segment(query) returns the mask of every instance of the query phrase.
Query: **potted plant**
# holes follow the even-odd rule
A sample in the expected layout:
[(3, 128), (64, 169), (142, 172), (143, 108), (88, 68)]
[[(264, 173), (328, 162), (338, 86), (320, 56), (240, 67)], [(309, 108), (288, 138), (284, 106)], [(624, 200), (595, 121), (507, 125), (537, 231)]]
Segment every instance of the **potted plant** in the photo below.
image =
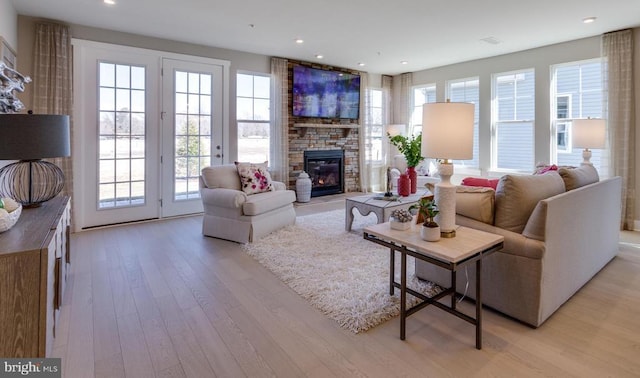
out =
[(391, 136), (391, 135), (387, 133), (390, 143), (396, 147), (401, 154), (403, 154), (407, 163), (407, 172), (411, 180), (411, 193), (416, 193), (417, 189), (417, 173), (414, 168), (424, 159), (421, 155), (421, 142), (422, 136), (421, 132), (417, 137), (411, 136), (407, 137), (400, 135)]
[(411, 222), (413, 218), (412, 214), (408, 210), (402, 209), (397, 209), (392, 211), (390, 219), (390, 228), (398, 230), (408, 230), (411, 226)]
[(423, 197), (418, 202), (418, 203), (412, 206), (418, 209), (419, 215), (423, 217), (424, 221), (421, 230), (421, 238), (426, 241), (438, 241), (440, 238), (440, 226), (435, 222), (435, 218), (439, 211), (435, 202), (431, 197)]

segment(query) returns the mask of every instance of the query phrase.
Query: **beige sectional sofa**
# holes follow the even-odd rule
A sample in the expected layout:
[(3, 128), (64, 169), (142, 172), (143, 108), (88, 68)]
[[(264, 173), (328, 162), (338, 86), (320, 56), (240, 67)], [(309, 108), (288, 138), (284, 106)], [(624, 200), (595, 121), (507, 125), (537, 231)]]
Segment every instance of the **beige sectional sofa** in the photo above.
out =
[[(600, 181), (594, 168), (589, 165), (574, 169), (562, 169), (539, 175), (524, 176), (508, 175), (501, 178), (495, 192), (491, 189), (461, 189), (457, 199), (457, 224), (505, 236), (504, 249), (483, 260), (483, 304), (537, 328), (612, 259), (618, 251), (620, 220), (621, 178), (617, 177)], [(416, 261), (416, 276), (447, 286), (450, 286), (450, 274), (437, 266)], [(468, 280), (467, 296), (473, 298), (475, 291), (475, 268), (457, 273), (457, 289), (463, 291)]]

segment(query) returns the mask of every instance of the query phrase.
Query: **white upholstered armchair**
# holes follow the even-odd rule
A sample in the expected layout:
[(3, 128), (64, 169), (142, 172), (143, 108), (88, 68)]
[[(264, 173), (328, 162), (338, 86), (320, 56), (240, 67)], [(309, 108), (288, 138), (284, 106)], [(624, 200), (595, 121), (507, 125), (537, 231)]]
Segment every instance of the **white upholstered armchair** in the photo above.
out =
[(244, 243), (252, 242), (278, 229), (295, 223), (295, 211), (292, 205), (296, 198), (294, 191), (286, 189), (286, 184), (272, 180), (273, 190), (255, 194), (247, 194), (242, 190), (240, 177), (234, 164), (207, 167), (202, 170), (200, 178), (200, 190), (204, 208), (203, 229), (203, 235)]

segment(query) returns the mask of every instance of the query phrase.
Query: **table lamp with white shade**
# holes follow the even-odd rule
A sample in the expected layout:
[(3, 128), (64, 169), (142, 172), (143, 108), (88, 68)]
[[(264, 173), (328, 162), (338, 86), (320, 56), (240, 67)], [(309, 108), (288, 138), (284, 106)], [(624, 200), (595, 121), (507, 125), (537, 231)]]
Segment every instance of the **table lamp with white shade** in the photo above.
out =
[(456, 186), (450, 182), (453, 172), (453, 164), (449, 159), (464, 160), (473, 159), (474, 109), (474, 103), (456, 103), (447, 101), (436, 103), (424, 103), (423, 108), (423, 135), (421, 149), (422, 155), (426, 158), (443, 159), (438, 168), (441, 181), (435, 185), (434, 199), (439, 209), (439, 213), (436, 218), (436, 222), (440, 225), (442, 237), (455, 237), (455, 204)]
[(606, 140), (606, 123), (604, 119), (589, 118), (585, 119), (577, 119), (572, 122), (572, 144), (574, 148), (584, 148), (582, 156), (583, 156), (583, 160), (582, 165), (593, 165), (590, 161), (592, 154), (591, 149), (604, 149)]

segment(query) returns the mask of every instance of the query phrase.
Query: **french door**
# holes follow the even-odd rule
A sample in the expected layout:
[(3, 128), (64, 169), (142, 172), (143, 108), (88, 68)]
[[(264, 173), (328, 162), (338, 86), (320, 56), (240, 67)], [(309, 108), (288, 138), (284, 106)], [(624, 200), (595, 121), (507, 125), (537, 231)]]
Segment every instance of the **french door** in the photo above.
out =
[(163, 140), (162, 147), (162, 216), (171, 216), (202, 212), (202, 204), (199, 192), (199, 176), (202, 168), (211, 165), (218, 165), (222, 163), (222, 119), (223, 89), (222, 82), (223, 74), (221, 65), (204, 64), (172, 59), (162, 59), (163, 81), (163, 100), (162, 123)]
[(201, 212), (202, 207), (198, 189), (198, 178), (201, 167), (222, 163), (226, 122), (223, 110), (227, 85), (228, 62), (165, 53), (85, 41), (74, 40), (74, 112), (75, 122), (73, 147), (74, 165), (74, 188), (76, 229)]

